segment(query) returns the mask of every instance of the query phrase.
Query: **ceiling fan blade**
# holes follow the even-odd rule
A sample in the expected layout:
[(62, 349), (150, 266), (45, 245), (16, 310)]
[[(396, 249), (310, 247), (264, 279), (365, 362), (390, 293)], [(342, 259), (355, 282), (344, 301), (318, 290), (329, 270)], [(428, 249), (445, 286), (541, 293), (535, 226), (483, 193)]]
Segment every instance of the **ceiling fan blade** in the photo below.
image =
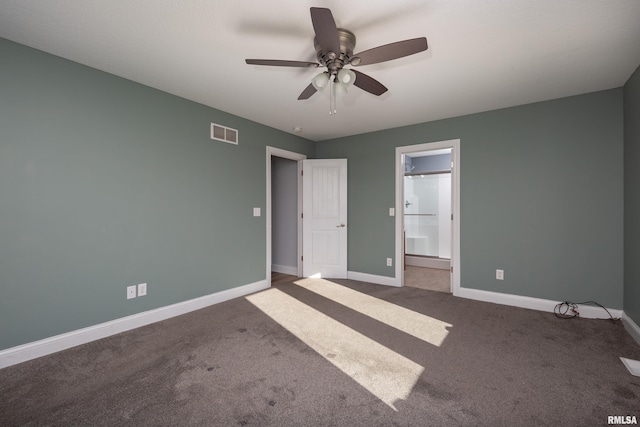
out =
[(314, 84), (309, 84), (298, 97), (298, 100), (305, 100), (311, 97), (317, 91), (313, 85)]
[(373, 78), (363, 73), (356, 70), (351, 70), (357, 75), (353, 84), (361, 89), (362, 89), (377, 96), (380, 96), (388, 90), (385, 86)]
[(335, 21), (331, 12), (328, 8), (320, 8), (312, 7), (310, 9), (312, 22), (318, 43), (324, 52), (332, 52), (339, 56), (340, 53), (340, 44), (338, 32)]
[(280, 60), (256, 59), (246, 59), (245, 62), (250, 65), (258, 65), (275, 66), (294, 67), (315, 68), (321, 65), (314, 62), (298, 61)]
[[(355, 57), (359, 57), (360, 61), (357, 65), (359, 66), (373, 64), (387, 61), (411, 55), (428, 49), (427, 40), (424, 36), (420, 38), (410, 39), (384, 45), (364, 51), (352, 56)], [(356, 65), (355, 61), (352, 65)]]

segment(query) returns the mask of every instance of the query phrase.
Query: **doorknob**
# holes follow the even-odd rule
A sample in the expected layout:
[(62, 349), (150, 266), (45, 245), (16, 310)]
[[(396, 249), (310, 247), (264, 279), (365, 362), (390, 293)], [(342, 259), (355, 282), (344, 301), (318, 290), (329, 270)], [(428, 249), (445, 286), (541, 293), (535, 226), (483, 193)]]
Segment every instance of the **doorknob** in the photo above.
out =
[(335, 227), (340, 228), (344, 228), (346, 225), (343, 223), (337, 226)]

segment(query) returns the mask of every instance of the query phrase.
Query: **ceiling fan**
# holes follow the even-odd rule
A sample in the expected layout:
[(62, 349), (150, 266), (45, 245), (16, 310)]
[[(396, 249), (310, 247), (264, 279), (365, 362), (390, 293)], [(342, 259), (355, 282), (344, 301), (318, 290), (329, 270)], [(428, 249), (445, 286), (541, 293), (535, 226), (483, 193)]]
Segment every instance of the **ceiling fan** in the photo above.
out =
[(345, 91), (349, 86), (353, 85), (374, 95), (379, 96), (388, 90), (385, 86), (375, 79), (359, 71), (345, 68), (346, 65), (359, 66), (374, 64), (408, 56), (428, 49), (426, 37), (410, 39), (384, 45), (353, 54), (356, 42), (356, 36), (350, 31), (337, 27), (331, 11), (327, 8), (317, 8), (313, 7), (309, 9), (315, 34), (314, 43), (318, 62), (264, 59), (246, 59), (246, 64), (257, 65), (311, 68), (326, 67), (327, 71), (318, 74), (299, 96), (297, 100), (304, 100), (309, 98), (319, 90), (323, 90), (327, 86), (331, 87), (331, 99), (330, 114), (335, 112), (335, 96), (337, 91)]

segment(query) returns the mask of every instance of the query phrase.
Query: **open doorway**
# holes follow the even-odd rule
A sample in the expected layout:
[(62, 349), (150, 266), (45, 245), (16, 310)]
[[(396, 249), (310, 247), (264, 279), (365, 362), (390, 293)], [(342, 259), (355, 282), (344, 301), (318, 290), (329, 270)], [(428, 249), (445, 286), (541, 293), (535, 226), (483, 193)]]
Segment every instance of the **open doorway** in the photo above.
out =
[(302, 224), (301, 220), (302, 202), (301, 160), (307, 159), (305, 155), (272, 147), (267, 147), (266, 164), (266, 222), (267, 226), (266, 247), (266, 278), (270, 285), (274, 282), (290, 276), (300, 277), (302, 272), (301, 258), (302, 248)]
[(411, 285), (434, 285), (439, 290), (458, 294), (460, 286), (460, 247), (459, 204), (460, 166), (459, 139), (400, 147), (396, 147), (396, 286), (404, 286), (408, 279)]
[(404, 169), (404, 208), (402, 213), (404, 224), (404, 281), (402, 285), (441, 292), (451, 293), (450, 261), (451, 257), (452, 221), (451, 148), (405, 154)]

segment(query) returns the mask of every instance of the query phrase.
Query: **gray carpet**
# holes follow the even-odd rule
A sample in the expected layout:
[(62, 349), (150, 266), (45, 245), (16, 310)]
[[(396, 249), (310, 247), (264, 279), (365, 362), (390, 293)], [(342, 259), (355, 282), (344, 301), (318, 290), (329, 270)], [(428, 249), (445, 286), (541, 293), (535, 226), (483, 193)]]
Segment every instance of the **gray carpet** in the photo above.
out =
[(634, 415), (640, 418), (640, 378), (630, 375), (618, 357), (640, 360), (640, 347), (619, 324), (606, 320), (559, 320), (552, 314), (456, 298), (449, 294), (413, 288), (395, 288), (337, 279), (333, 283), (307, 282), (302, 286), (286, 283), (246, 298), (234, 300), (8, 368), (0, 370), (0, 426), (140, 425), (165, 426), (330, 426), (520, 425), (525, 426), (556, 425), (583, 426), (607, 425), (607, 415)]

